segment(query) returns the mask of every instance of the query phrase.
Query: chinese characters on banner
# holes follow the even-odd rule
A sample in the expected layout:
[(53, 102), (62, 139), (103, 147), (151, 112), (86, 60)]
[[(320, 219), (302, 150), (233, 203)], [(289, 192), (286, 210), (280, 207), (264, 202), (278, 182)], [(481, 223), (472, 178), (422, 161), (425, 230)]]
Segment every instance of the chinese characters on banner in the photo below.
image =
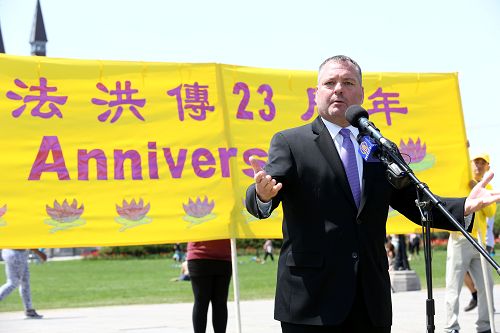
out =
[[(47, 92), (56, 92), (58, 87), (47, 87), (47, 78), (41, 77), (39, 86), (33, 85), (28, 87), (22, 80), (18, 79), (13, 80), (13, 84), (21, 89), (28, 89), (37, 93), (23, 96), (11, 90), (7, 92), (6, 97), (12, 100), (22, 100), (24, 104), (12, 111), (12, 116), (18, 118), (27, 107), (29, 102), (37, 102), (31, 110), (31, 115), (36, 117), (49, 118), (55, 116), (62, 118), (61, 110), (54, 104), (65, 105), (69, 96), (49, 96)], [(114, 99), (110, 101), (98, 98), (92, 98), (91, 102), (96, 105), (110, 107), (105, 111), (97, 116), (98, 121), (105, 122), (113, 114), (110, 122), (113, 123), (120, 119), (125, 105), (138, 120), (146, 121), (137, 108), (144, 108), (147, 99), (141, 98), (132, 99), (132, 95), (137, 94), (140, 90), (131, 88), (131, 81), (127, 80), (125, 82), (115, 81), (115, 90), (110, 90), (101, 82), (96, 83), (96, 88)], [(190, 84), (182, 84), (166, 92), (168, 96), (176, 97), (178, 117), (180, 121), (185, 121), (185, 113), (188, 109), (188, 114), (193, 120), (202, 121), (207, 118), (207, 111), (214, 112), (215, 108), (209, 101), (209, 86), (194, 82)], [(376, 91), (368, 97), (372, 107), (367, 110), (369, 114), (384, 112), (388, 126), (392, 124), (390, 113), (408, 114), (408, 107), (390, 107), (391, 104), (400, 104), (398, 98), (400, 93), (394, 92), (383, 92), (382, 87), (378, 87)], [(233, 88), (233, 94), (242, 96), (236, 115), (236, 119), (247, 120), (254, 120), (254, 113), (246, 109), (250, 99), (249, 85), (244, 82), (237, 82)], [(266, 121), (272, 121), (276, 115), (276, 107), (273, 102), (273, 88), (268, 84), (261, 84), (256, 92), (264, 96), (263, 103), (267, 108), (258, 110), (259, 117)], [(315, 88), (310, 87), (306, 89), (307, 111), (299, 117), (306, 122), (315, 115)], [(41, 110), (45, 103), (48, 110)], [(121, 88), (123, 83), (125, 89)]]

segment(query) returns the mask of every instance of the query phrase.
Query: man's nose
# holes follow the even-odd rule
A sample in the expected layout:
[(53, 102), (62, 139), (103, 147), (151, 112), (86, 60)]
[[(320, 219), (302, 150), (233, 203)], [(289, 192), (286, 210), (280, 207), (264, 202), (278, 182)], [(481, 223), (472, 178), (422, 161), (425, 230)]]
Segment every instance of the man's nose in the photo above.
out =
[(339, 82), (337, 83), (336, 83), (334, 87), (334, 91), (336, 94), (341, 93), (342, 93), (343, 89), (343, 87), (341, 83)]

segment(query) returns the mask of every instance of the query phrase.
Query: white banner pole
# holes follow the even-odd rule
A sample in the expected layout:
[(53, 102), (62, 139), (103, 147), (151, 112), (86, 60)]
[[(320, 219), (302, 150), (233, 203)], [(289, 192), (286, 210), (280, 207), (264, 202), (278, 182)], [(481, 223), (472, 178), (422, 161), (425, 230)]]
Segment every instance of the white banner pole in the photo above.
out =
[[(486, 293), (487, 302), (489, 319), (490, 323), (490, 328), (491, 332), (496, 332), (494, 319), (493, 300), (493, 296), (491, 292), (490, 285), (491, 280), (490, 269), (486, 260), (482, 255), (480, 255), (481, 265), (482, 270), (483, 274), (484, 285)], [(482, 240), (482, 236), (481, 231), (478, 227), (478, 242), (480, 246), (484, 248)]]
[(237, 267), (238, 263), (237, 256), (236, 239), (231, 237), (231, 254), (232, 268), (233, 282), (234, 298), (234, 302), (236, 314), (237, 328), (237, 332), (240, 333), (242, 332), (241, 327), (241, 317), (240, 313), (239, 294), (239, 284), (238, 269)]

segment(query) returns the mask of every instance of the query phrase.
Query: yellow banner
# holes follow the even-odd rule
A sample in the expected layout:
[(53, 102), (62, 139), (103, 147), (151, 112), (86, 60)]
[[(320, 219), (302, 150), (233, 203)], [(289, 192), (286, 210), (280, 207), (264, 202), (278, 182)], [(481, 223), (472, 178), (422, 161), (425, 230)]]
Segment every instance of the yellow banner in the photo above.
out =
[[(67, 247), (167, 243), (228, 237), (243, 238), (281, 238), (282, 212), (277, 210), (270, 219), (258, 221), (246, 212), (243, 202), (246, 188), (254, 179), (248, 160), (253, 154), (265, 162), (271, 136), (279, 130), (311, 122), (316, 116), (314, 101), (316, 72), (266, 69), (218, 64), (200, 64), (88, 61), (0, 55), (0, 137), (4, 148), (0, 164), (0, 248)], [(436, 194), (453, 196), (466, 195), (469, 175), (465, 133), (456, 74), (368, 73), (364, 75), (365, 107), (381, 131), (399, 145), (401, 150), (412, 157), (412, 166), (419, 178), (427, 183)], [(394, 214), (388, 224), (388, 233), (414, 232), (417, 226)]]

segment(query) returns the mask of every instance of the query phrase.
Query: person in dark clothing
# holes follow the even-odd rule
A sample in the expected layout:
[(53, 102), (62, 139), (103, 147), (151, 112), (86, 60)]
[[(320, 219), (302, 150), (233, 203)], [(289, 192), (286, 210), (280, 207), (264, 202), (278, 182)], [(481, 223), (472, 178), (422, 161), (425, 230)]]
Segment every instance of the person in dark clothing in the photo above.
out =
[(194, 333), (206, 333), (207, 313), (210, 302), (212, 306), (212, 322), (214, 333), (225, 333), (226, 331), (228, 313), (227, 308), (227, 300), (232, 272), (230, 240), (220, 240), (193, 242), (188, 243), (187, 258), (188, 262), (188, 266), (194, 298), (194, 302), (192, 318), (193, 323)]

